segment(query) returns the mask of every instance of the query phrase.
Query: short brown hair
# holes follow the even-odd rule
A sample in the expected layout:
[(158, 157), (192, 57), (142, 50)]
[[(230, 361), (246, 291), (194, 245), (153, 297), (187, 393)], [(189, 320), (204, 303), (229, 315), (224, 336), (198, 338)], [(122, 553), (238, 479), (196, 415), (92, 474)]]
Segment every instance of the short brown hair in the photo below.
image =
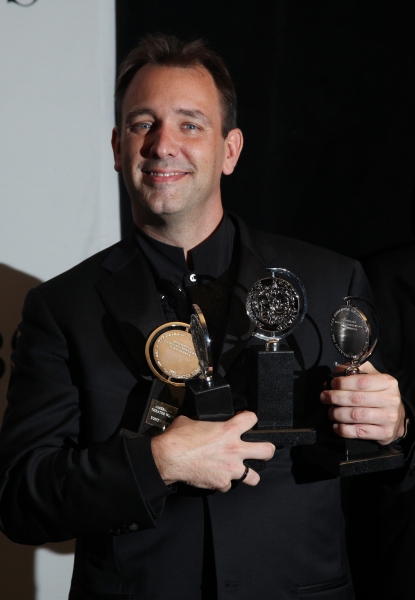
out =
[(203, 40), (199, 39), (191, 42), (185, 42), (175, 37), (162, 34), (144, 36), (139, 43), (128, 55), (120, 67), (116, 85), (115, 94), (118, 124), (120, 124), (122, 103), (127, 89), (136, 72), (146, 64), (153, 64), (159, 66), (166, 66), (188, 68), (200, 65), (204, 67), (213, 77), (220, 99), (222, 110), (222, 134), (225, 138), (229, 131), (236, 127), (236, 121), (237, 103), (234, 85), (227, 69), (222, 59), (213, 51), (208, 48)]

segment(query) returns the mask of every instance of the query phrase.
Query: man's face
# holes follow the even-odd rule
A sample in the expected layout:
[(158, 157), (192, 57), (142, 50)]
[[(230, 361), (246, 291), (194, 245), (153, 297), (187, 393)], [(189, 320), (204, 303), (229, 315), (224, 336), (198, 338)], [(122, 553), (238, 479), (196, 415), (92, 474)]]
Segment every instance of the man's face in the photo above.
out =
[(153, 221), (155, 215), (165, 218), (169, 215), (189, 216), (193, 212), (209, 211), (221, 206), (220, 189), (221, 173), (229, 174), (234, 170), (242, 145), (242, 137), (239, 130), (232, 130), (224, 140), (222, 136), (222, 113), (218, 92), (210, 73), (202, 67), (189, 68), (163, 67), (147, 64), (137, 72), (126, 91), (122, 107), (122, 124), (119, 130), (114, 128), (112, 141), (115, 161), (115, 169), (122, 172), (132, 202), (134, 219), (137, 225)]

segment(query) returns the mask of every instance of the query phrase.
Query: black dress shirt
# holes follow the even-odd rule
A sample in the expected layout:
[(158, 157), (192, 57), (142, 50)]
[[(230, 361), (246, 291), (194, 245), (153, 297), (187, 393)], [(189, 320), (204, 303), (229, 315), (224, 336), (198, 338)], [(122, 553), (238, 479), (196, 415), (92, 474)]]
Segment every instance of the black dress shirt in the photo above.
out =
[[(136, 227), (135, 231), (137, 244), (146, 257), (152, 270), (162, 307), (167, 321), (179, 320), (189, 323), (193, 303), (197, 303), (202, 310), (206, 319), (212, 346), (213, 363), (215, 368), (218, 361), (228, 315), (230, 290), (236, 277), (237, 261), (234, 250), (235, 228), (230, 218), (225, 214), (218, 228), (209, 238), (191, 250), (188, 263), (186, 262), (183, 248), (172, 246), (153, 239)], [(204, 532), (203, 567), (201, 586), (203, 600), (213, 600), (217, 598), (216, 583), (216, 574), (210, 518), (205, 495), (206, 491), (201, 491), (205, 519)], [(180, 494), (180, 483), (177, 487)]]
[(216, 367), (222, 345), (229, 308), (229, 300), (231, 289), (236, 278), (237, 258), (234, 251), (235, 227), (229, 216), (225, 214), (219, 226), (210, 237), (189, 252), (188, 263), (186, 261), (183, 248), (169, 245), (150, 237), (136, 227), (136, 240), (139, 247), (147, 258), (154, 277), (161, 305), (167, 322), (178, 321), (189, 323), (192, 310), (192, 304), (196, 303), (201, 308), (206, 320), (212, 345), (213, 362)]

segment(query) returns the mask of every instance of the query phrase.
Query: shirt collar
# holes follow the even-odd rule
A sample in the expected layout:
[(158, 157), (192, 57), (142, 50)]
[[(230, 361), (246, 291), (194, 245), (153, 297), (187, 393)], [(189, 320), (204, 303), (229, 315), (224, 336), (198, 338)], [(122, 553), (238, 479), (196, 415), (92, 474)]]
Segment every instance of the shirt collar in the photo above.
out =
[(156, 277), (171, 281), (180, 286), (193, 285), (216, 279), (231, 265), (235, 228), (229, 217), (225, 214), (219, 226), (209, 238), (191, 250), (191, 256), (193, 265), (191, 270), (186, 263), (183, 248), (166, 244), (148, 236), (140, 228), (135, 228), (135, 236), (137, 243), (149, 262)]

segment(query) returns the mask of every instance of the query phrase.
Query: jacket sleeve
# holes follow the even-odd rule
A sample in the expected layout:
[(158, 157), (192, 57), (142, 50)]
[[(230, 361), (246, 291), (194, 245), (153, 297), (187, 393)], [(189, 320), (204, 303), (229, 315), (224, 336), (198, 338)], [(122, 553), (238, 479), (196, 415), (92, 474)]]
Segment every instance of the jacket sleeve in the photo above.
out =
[(8, 403), (0, 436), (0, 525), (5, 534), (15, 542), (34, 544), (69, 539), (83, 533), (116, 530), (132, 523), (135, 529), (153, 528), (162, 508), (165, 497), (171, 493), (160, 477), (153, 460), (149, 438), (140, 437), (130, 440), (116, 434), (106, 441), (83, 448), (79, 446), (80, 426), (84, 417), (78, 386), (72, 380), (67, 340), (58, 326), (39, 290), (35, 289), (28, 294), (24, 307), (16, 349), (12, 356), (13, 365), (8, 394)]

